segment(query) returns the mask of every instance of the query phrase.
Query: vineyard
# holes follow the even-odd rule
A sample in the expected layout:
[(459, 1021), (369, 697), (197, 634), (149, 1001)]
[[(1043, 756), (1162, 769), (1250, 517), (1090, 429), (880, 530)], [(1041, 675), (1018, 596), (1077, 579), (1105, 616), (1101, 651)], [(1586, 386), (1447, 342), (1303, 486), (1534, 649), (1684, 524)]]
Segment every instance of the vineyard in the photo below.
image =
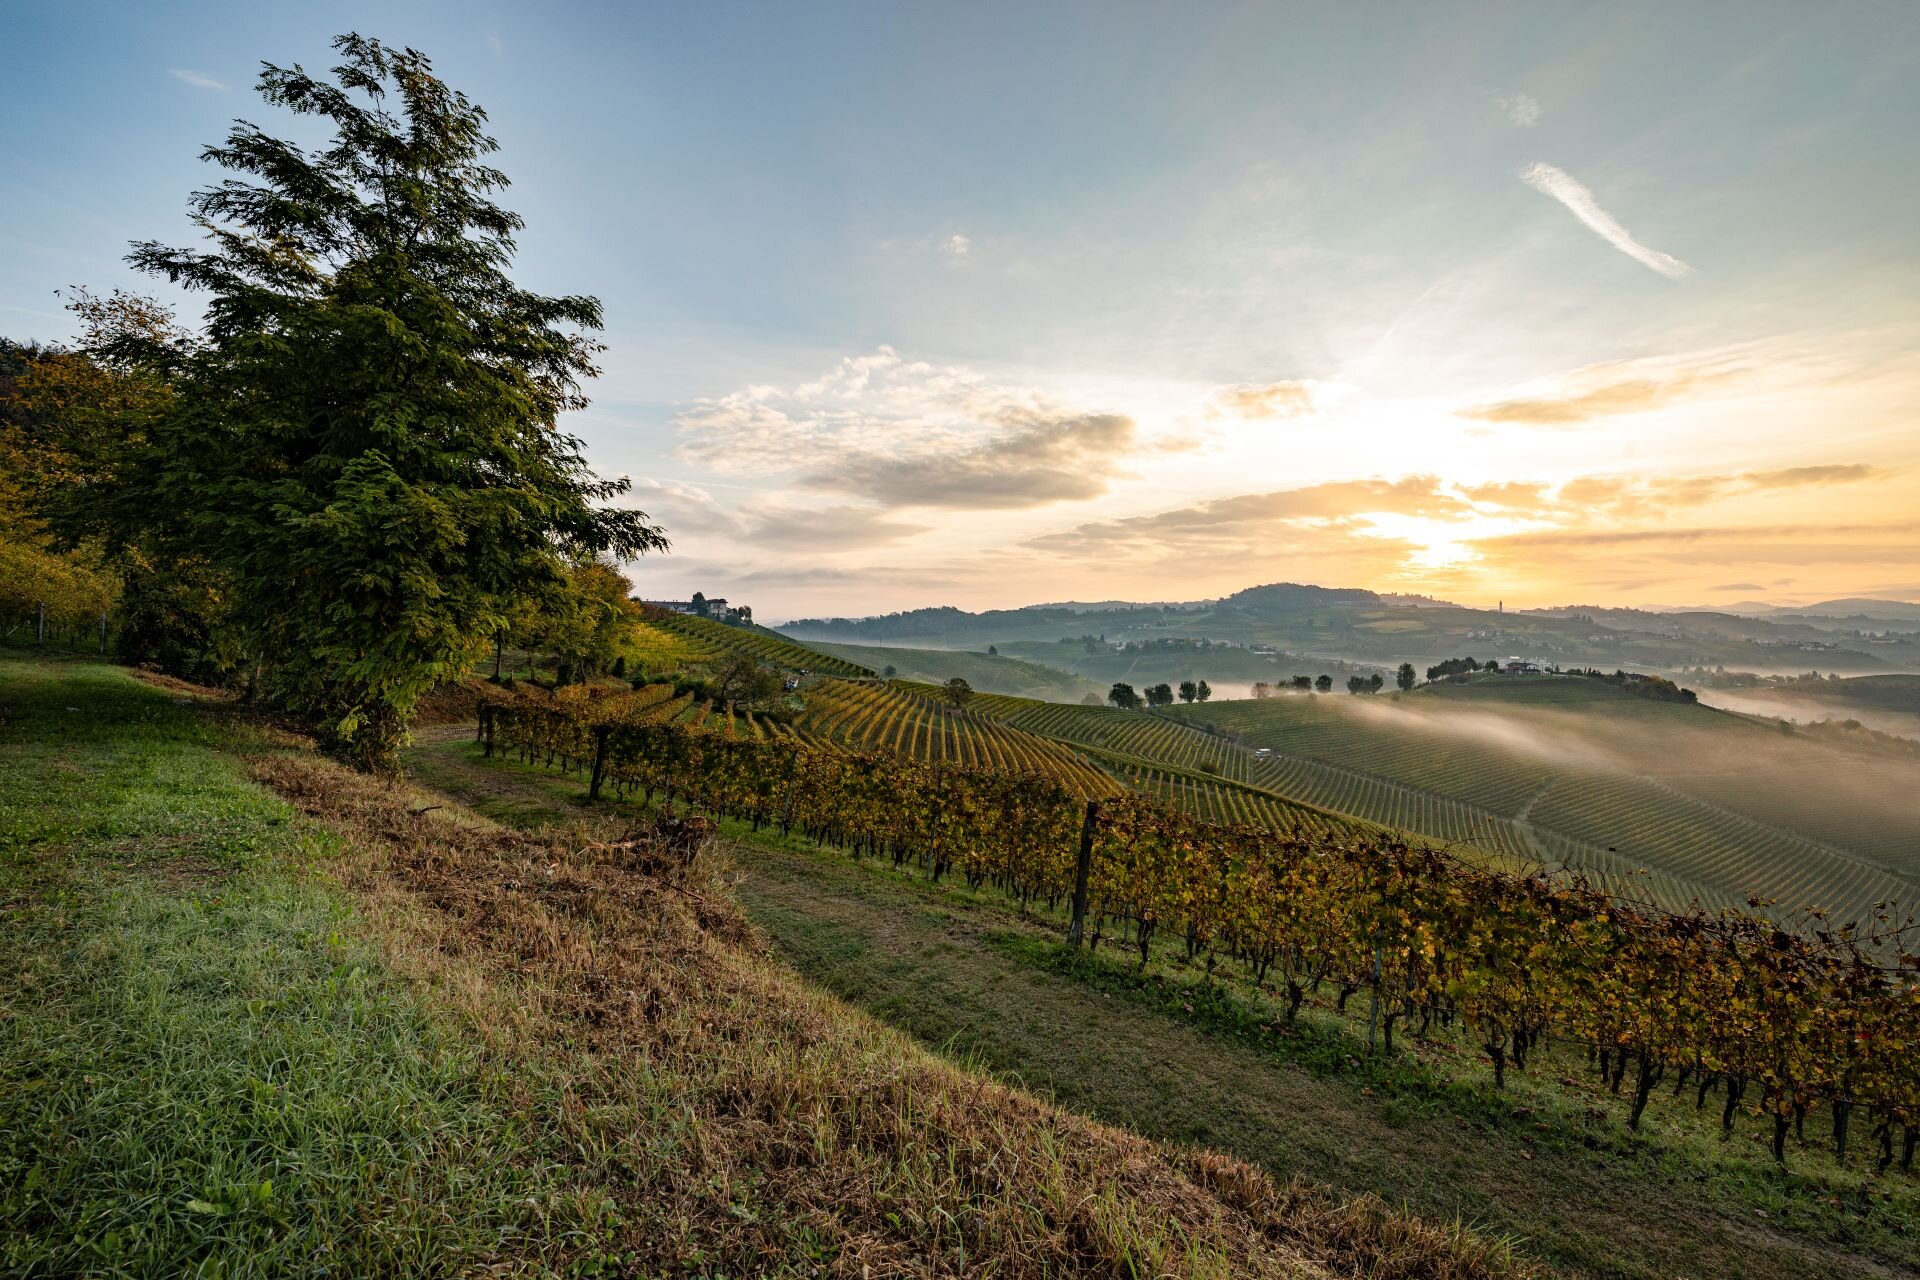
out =
[(764, 629), (731, 625), (707, 619), (649, 607), (639, 624), (652, 639), (639, 642), (641, 647), (660, 655), (663, 661), (644, 663), (648, 671), (665, 672), (685, 664), (715, 661), (729, 655), (742, 655), (769, 666), (792, 672), (805, 670), (820, 674), (862, 678), (876, 674), (862, 665), (811, 650)]
[(1105, 757), (1116, 773), (1133, 789), (1179, 807), (1206, 822), (1224, 826), (1241, 825), (1262, 827), (1287, 836), (1313, 840), (1347, 839), (1362, 834), (1381, 835), (1385, 832), (1353, 819), (1282, 798), (1262, 790), (1201, 775), (1147, 765), (1126, 757)]
[(1869, 935), (1825, 924), (1798, 934), (1742, 911), (1670, 913), (1628, 904), (1574, 878), (1513, 874), (1390, 839), (1333, 838), (1206, 821), (1152, 796), (1130, 793), (1090, 800), (1056, 777), (787, 739), (727, 737), (661, 719), (662, 700), (635, 707), (637, 695), (584, 693), (568, 701), (494, 691), (482, 707), (481, 734), (489, 750), (585, 773), (596, 795), (606, 786), (804, 834), (855, 852), (998, 888), (1022, 903), (1074, 904), (1075, 928), (1138, 948), (1143, 964), (1153, 937), (1184, 937), (1188, 953), (1241, 966), (1255, 982), (1277, 981), (1295, 1012), (1309, 987), (1325, 981), (1368, 994), (1388, 1052), (1396, 1033), (1465, 1035), (1488, 1057), (1496, 1087), (1546, 1037), (1586, 1044), (1617, 1089), (1631, 1070), (1634, 1125), (1663, 1079), (1693, 1079), (1723, 1096), (1725, 1124), (1744, 1106), (1773, 1117), (1776, 1159), (1796, 1119), (1817, 1106), (1832, 1112), (1834, 1144), (1844, 1153), (1857, 1115), (1886, 1165), (1911, 1159), (1920, 1128), (1920, 963), (1904, 930)]
[(1115, 708), (1033, 702), (1025, 699), (986, 697), (975, 699), (982, 709), (1015, 727), (1047, 737), (1184, 770), (1211, 773), (1233, 782), (1251, 782), (1250, 753), (1236, 750), (1232, 742), (1188, 725), (1157, 716), (1144, 715)]
[[(1824, 748), (1809, 747), (1789, 765), (1769, 763), (1770, 734), (1719, 713), (1656, 703), (1566, 679), (1500, 685), (1502, 703), (1604, 704), (1605, 712), (1486, 713), (1466, 704), (1450, 685), (1437, 707), (1422, 696), (1395, 703), (1337, 697), (1248, 700), (1172, 710), (1162, 717), (1184, 722), (1205, 717), (1254, 760), (1247, 780), (1265, 790), (1449, 844), (1473, 845), (1504, 857), (1564, 863), (1613, 884), (1677, 909), (1696, 899), (1710, 906), (1740, 905), (1756, 894), (1793, 910), (1815, 903), (1851, 918), (1868, 916), (1878, 900), (1915, 901), (1916, 885), (1901, 870), (1914, 865), (1913, 820), (1890, 813), (1890, 798), (1911, 794), (1920, 781), (1909, 767), (1902, 778), (1871, 776), (1872, 796), (1851, 790), (1861, 813), (1819, 840), (1764, 818), (1798, 806), (1802, 816), (1827, 769), (1840, 775), (1852, 766)], [(1703, 723), (1672, 756), (1677, 769), (1670, 780), (1627, 770), (1632, 743), (1668, 733), (1679, 716)], [(1831, 843), (1851, 831), (1868, 836), (1853, 847)], [(1595, 744), (1622, 743), (1611, 755)]]
[(1103, 796), (1119, 790), (1112, 779), (1057, 742), (1010, 727), (986, 715), (956, 710), (942, 702), (937, 688), (897, 681), (885, 683), (829, 680), (817, 683), (806, 692), (806, 710), (798, 724), (807, 734), (862, 749), (888, 750), (919, 761), (940, 761), (1049, 776), (1083, 796)]

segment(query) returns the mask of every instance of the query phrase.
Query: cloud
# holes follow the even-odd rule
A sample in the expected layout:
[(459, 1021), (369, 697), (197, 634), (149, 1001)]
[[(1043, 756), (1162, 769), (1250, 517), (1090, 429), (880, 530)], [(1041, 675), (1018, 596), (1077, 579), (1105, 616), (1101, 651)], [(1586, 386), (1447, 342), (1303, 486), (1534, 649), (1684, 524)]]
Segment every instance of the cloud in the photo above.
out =
[(972, 242), (967, 236), (957, 233), (948, 237), (941, 245), (942, 252), (951, 258), (963, 258), (967, 256), (970, 250)]
[(1249, 420), (1294, 418), (1308, 415), (1314, 412), (1316, 406), (1311, 383), (1297, 380), (1284, 380), (1263, 384), (1242, 384), (1221, 389), (1214, 396), (1214, 411)]
[(1538, 122), (1542, 114), (1539, 102), (1530, 95), (1523, 93), (1516, 93), (1511, 95), (1495, 96), (1494, 103), (1512, 123), (1521, 127), (1530, 127)]
[(883, 509), (856, 505), (809, 507), (771, 501), (757, 495), (735, 505), (725, 504), (704, 488), (675, 481), (637, 480), (633, 489), (637, 502), (673, 534), (718, 537), (742, 544), (773, 549), (804, 547), (809, 553), (822, 554), (896, 544), (927, 531), (927, 526), (890, 520)]
[(1590, 365), (1507, 396), (1456, 410), (1458, 416), (1489, 422), (1552, 426), (1567, 426), (1606, 416), (1652, 411), (1686, 396), (1745, 378), (1752, 370), (1738, 355), (1711, 354), (1678, 358), (1657, 358)]
[(1550, 503), (1543, 500), (1539, 507), (1564, 519), (1645, 517), (1677, 508), (1699, 506), (1724, 498), (1750, 493), (1855, 482), (1882, 478), (1890, 473), (1864, 464), (1821, 464), (1742, 473), (1656, 476), (1595, 475), (1576, 478), (1562, 485)]
[(1473, 513), (1469, 502), (1446, 491), (1434, 476), (1411, 476), (1395, 481), (1380, 479), (1332, 482), (1300, 488), (1222, 498), (1148, 515), (1084, 523), (1073, 528), (1033, 538), (1025, 545), (1040, 550), (1097, 556), (1130, 555), (1169, 556), (1203, 551), (1270, 555), (1276, 538), (1286, 535), (1337, 533), (1376, 540), (1369, 516), (1388, 514), (1436, 519), (1461, 519)]
[(1473, 503), (1514, 510), (1535, 510), (1544, 505), (1546, 485), (1538, 482), (1502, 481), (1461, 487), (1460, 492)]
[(193, 87), (224, 92), (228, 89), (228, 85), (204, 73), (195, 70), (174, 68), (169, 73), (178, 80)]
[(1036, 413), (960, 452), (904, 456), (851, 453), (801, 475), (800, 482), (815, 489), (856, 494), (895, 505), (980, 509), (1014, 509), (1095, 498), (1104, 494), (1136, 441), (1133, 419), (1115, 414), (1049, 416)]
[(1817, 560), (1852, 551), (1877, 559), (1878, 553), (1911, 556), (1913, 534), (1920, 531), (1920, 522), (1872, 523), (1710, 526), (1648, 529), (1550, 530), (1514, 534), (1479, 540), (1479, 546), (1526, 548), (1538, 550), (1651, 547), (1655, 558), (1687, 560), (1699, 554), (1701, 544), (1737, 544), (1750, 548), (1770, 547), (1784, 559), (1798, 560), (1811, 555)]
[(895, 544), (929, 530), (927, 526), (889, 520), (882, 509), (847, 505), (818, 508), (775, 506), (748, 508), (742, 512), (743, 529), (739, 540), (758, 545), (777, 548), (801, 547), (820, 552), (861, 549)]
[(504, 54), (504, 42), (498, 30), (489, 30), (484, 33), (484, 41), (489, 51), (496, 56)]
[(882, 506), (1007, 510), (1100, 497), (1122, 476), (1128, 459), (1147, 450), (1192, 449), (1195, 441), (1140, 439), (1133, 417), (1066, 405), (1035, 389), (998, 385), (965, 368), (905, 360), (890, 347), (846, 359), (817, 378), (791, 387), (749, 386), (726, 396), (700, 401), (675, 419), (682, 437), (677, 456), (724, 473), (756, 475), (789, 474), (800, 488), (852, 496)]
[(1641, 244), (1616, 220), (1598, 205), (1589, 189), (1561, 169), (1543, 162), (1537, 162), (1520, 172), (1521, 179), (1537, 190), (1559, 201), (1590, 229), (1617, 249), (1656, 272), (1670, 278), (1677, 278), (1691, 272), (1692, 268), (1677, 258)]
[(1793, 467), (1767, 471), (1742, 473), (1739, 478), (1756, 489), (1767, 489), (1847, 483), (1883, 478), (1889, 474), (1883, 469), (1864, 464), (1829, 464)]
[(1759, 592), (1767, 589), (1760, 584), (1743, 582), (1737, 583), (1718, 584), (1707, 589), (1718, 592)]

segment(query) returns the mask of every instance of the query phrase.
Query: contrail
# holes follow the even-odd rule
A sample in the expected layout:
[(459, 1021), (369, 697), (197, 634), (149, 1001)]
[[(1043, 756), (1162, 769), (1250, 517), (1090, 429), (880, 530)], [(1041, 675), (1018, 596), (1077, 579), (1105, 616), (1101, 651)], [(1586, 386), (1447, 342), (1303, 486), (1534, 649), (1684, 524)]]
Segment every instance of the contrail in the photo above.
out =
[(1683, 261), (1640, 243), (1616, 220), (1598, 205), (1589, 189), (1558, 167), (1537, 161), (1520, 173), (1522, 180), (1539, 191), (1559, 201), (1595, 233), (1621, 251), (1655, 271), (1672, 279), (1691, 273), (1692, 268)]

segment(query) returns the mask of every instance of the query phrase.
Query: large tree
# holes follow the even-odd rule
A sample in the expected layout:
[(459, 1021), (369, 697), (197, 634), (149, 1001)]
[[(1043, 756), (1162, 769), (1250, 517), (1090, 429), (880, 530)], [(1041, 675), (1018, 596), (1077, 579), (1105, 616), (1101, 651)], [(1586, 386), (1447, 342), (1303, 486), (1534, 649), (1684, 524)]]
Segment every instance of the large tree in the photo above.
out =
[(265, 102), (322, 122), (331, 140), (312, 150), (241, 121), (203, 156), (235, 174), (193, 195), (189, 205), (210, 247), (187, 250), (140, 242), (130, 258), (140, 268), (208, 295), (205, 331), (178, 371), (175, 409), (150, 432), (139, 472), (155, 509), (175, 515), (170, 534), (232, 581), (235, 623), (245, 628), (272, 692), (318, 721), (337, 749), (367, 767), (391, 768), (415, 699), (437, 681), (457, 674), (526, 599), (565, 589), (568, 565), (598, 554), (626, 558), (667, 546), (645, 513), (606, 507), (628, 484), (596, 477), (557, 417), (584, 404), (602, 311), (590, 296), (545, 297), (517, 286), (507, 274), (522, 219), (493, 201), (508, 179), (485, 161), (497, 145), (484, 131), (485, 113), (435, 77), (425, 56), (350, 34), (333, 42), (343, 60), (329, 78), (267, 64), (258, 83)]

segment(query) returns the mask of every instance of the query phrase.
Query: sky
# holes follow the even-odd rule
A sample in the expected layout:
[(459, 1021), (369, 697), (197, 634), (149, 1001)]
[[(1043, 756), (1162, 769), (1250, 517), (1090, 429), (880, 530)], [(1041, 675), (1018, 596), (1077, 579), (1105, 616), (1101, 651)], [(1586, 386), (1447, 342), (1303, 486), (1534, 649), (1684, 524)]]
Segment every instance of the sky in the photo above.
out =
[(252, 92), (260, 62), (332, 67), (329, 37), (349, 29), (415, 48), (489, 113), (513, 208), (527, 218), (514, 273), (529, 288), (601, 298), (607, 347), (590, 408), (563, 421), (600, 472), (632, 477), (631, 501), (665, 525), (674, 548), (630, 569), (644, 597), (727, 596), (763, 619), (1100, 599), (1196, 600), (1275, 580), (1362, 586), (1488, 605), (1800, 603), (1847, 595), (1920, 598), (1920, 4), (1385, 4), (121, 4), (5, 2), (0, 81), (11, 191), (0, 205), (0, 332), (20, 340), (72, 337), (56, 289), (138, 289), (197, 317), (199, 302), (125, 265), (129, 240), (193, 243), (185, 198), (221, 175), (198, 158), (238, 118), (300, 136)]

